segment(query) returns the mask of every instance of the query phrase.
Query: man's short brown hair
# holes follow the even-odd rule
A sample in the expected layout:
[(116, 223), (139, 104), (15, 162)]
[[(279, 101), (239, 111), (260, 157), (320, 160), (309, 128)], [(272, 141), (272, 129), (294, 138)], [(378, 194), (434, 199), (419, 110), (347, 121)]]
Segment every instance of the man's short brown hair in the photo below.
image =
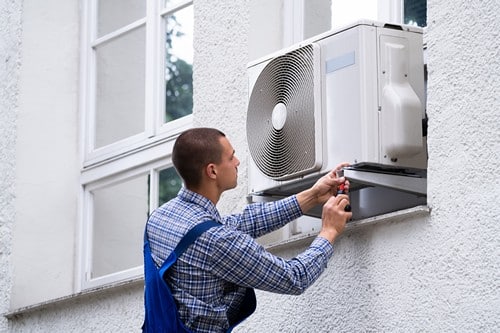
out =
[(202, 171), (205, 166), (211, 163), (220, 163), (222, 155), (223, 148), (220, 142), (220, 138), (226, 135), (222, 132), (213, 128), (194, 128), (185, 131), (178, 137), (173, 147), (172, 158), (173, 163), (178, 173), (184, 180), (186, 187), (196, 187), (201, 184)]

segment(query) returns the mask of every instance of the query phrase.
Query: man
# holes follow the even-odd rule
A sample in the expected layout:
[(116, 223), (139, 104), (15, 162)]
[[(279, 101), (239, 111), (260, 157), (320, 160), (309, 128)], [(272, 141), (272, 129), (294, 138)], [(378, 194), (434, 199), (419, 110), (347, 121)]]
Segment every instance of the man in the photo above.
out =
[[(350, 200), (346, 194), (337, 194), (337, 187), (343, 183), (348, 190), (349, 183), (342, 177), (337, 178), (336, 172), (348, 164), (341, 164), (334, 170), (321, 178), (309, 189), (279, 201), (250, 204), (239, 214), (220, 216), (215, 206), (223, 192), (236, 187), (239, 161), (231, 144), (222, 132), (209, 128), (194, 128), (180, 134), (174, 146), (172, 156), (173, 164), (184, 181), (184, 186), (175, 198), (161, 206), (152, 213), (146, 226), (153, 258), (159, 267), (188, 230), (202, 221), (213, 220), (222, 224), (203, 233), (178, 259), (169, 272), (167, 282), (176, 301), (181, 318), (185, 325), (194, 332), (225, 332), (252, 313), (255, 307), (253, 288), (284, 294), (300, 294), (315, 281), (324, 270), (333, 252), (332, 242), (342, 233), (346, 222), (352, 215), (344, 210)], [(286, 260), (272, 255), (256, 242), (255, 238), (282, 227), (318, 204), (323, 204), (322, 229), (309, 248), (292, 260)]]

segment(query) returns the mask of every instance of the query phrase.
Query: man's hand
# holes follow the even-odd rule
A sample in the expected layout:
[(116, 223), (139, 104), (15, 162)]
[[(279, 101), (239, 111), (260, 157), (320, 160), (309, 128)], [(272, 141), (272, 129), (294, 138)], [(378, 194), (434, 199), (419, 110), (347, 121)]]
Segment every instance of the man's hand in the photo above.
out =
[(349, 203), (349, 197), (344, 194), (339, 194), (339, 195), (330, 197), (323, 207), (322, 216), (322, 228), (319, 234), (319, 236), (327, 239), (331, 243), (344, 231), (345, 227), (347, 221), (352, 218), (352, 212), (345, 212), (345, 208)]
[(318, 205), (323, 204), (331, 197), (337, 195), (338, 186), (344, 183), (344, 192), (347, 193), (349, 189), (349, 182), (343, 177), (337, 177), (337, 172), (350, 165), (347, 163), (341, 163), (334, 169), (319, 179), (312, 187), (297, 194), (297, 199), (302, 210), (302, 212), (306, 212), (310, 209)]

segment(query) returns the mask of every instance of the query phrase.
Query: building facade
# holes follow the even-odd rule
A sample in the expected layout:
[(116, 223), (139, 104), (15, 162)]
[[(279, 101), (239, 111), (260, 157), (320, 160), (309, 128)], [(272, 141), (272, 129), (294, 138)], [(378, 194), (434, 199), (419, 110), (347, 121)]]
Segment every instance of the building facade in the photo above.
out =
[[(67, 1), (2, 0), (0, 7), (1, 42), (0, 101), (0, 216), (1, 306), (0, 332), (139, 332), (143, 317), (143, 284), (140, 271), (142, 228), (148, 209), (161, 202), (161, 195), (150, 195), (163, 174), (171, 168), (169, 153), (176, 133), (192, 126), (218, 127), (228, 135), (241, 162), (238, 187), (224, 194), (219, 205), (220, 212), (229, 213), (247, 204), (248, 149), (245, 120), (249, 92), (246, 66), (250, 61), (333, 27), (336, 1), (175, 1), (126, 7), (123, 2)], [(498, 3), (494, 1), (459, 1), (452, 3), (428, 0), (425, 34), (427, 74), (428, 156), (427, 209), (350, 229), (335, 243), (335, 253), (324, 275), (300, 297), (257, 292), (258, 305), (255, 314), (239, 326), (235, 332), (423, 332), (494, 332), (500, 330), (500, 216), (499, 199), (500, 191), (500, 72)], [(155, 73), (172, 67), (159, 68), (157, 39), (166, 37), (155, 28), (162, 27), (160, 20), (191, 9), (192, 25), (192, 114), (170, 123), (163, 117), (165, 101), (163, 81), (157, 84)], [(401, 7), (382, 0), (368, 14), (382, 20), (401, 20)], [(270, 249), (279, 256), (292, 257), (306, 247), (311, 238), (303, 238)], [(116, 110), (126, 110), (137, 102), (145, 108), (138, 118), (99, 112), (109, 104)], [(145, 52), (127, 52), (120, 62), (108, 62), (124, 52), (115, 43), (123, 37), (132, 45), (143, 43)], [(107, 25), (96, 13), (106, 13), (130, 20), (118, 27)], [(119, 103), (98, 94), (102, 91), (123, 96)], [(105, 207), (119, 207), (122, 214), (116, 218)], [(119, 86), (107, 81), (106, 77), (121, 78)], [(97, 125), (89, 120), (89, 113), (103, 121)], [(116, 203), (107, 191), (120, 194)], [(144, 74), (123, 70), (144, 68)], [(130, 225), (125, 222), (131, 217), (140, 223)], [(144, 40), (133, 33), (144, 33)]]

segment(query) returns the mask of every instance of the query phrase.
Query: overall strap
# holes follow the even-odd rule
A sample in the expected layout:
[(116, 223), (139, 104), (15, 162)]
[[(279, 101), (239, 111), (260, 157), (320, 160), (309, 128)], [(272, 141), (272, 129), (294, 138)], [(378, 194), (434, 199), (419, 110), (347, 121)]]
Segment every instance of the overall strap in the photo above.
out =
[(177, 258), (180, 257), (190, 244), (194, 242), (201, 234), (212, 227), (221, 226), (221, 224), (213, 220), (209, 220), (200, 223), (195, 226), (191, 229), (188, 232), (181, 240), (178, 244), (174, 251), (176, 254)]
[(174, 250), (165, 261), (160, 269), (158, 269), (151, 255), (151, 251), (146, 229), (144, 235), (144, 267), (145, 285), (144, 296), (145, 316), (142, 328), (143, 333), (160, 333), (183, 332), (190, 332), (181, 320), (178, 313), (176, 304), (170, 289), (163, 278), (167, 270), (196, 238), (209, 228), (215, 226), (221, 226), (221, 224), (211, 221), (206, 221), (197, 225), (186, 234)]
[(174, 250), (161, 266), (159, 270), (160, 277), (163, 277), (165, 273), (176, 260), (182, 255), (189, 245), (191, 245), (202, 233), (211, 228), (217, 226), (221, 226), (221, 224), (213, 220), (208, 220), (198, 224), (188, 231), (188, 233), (183, 237)]

